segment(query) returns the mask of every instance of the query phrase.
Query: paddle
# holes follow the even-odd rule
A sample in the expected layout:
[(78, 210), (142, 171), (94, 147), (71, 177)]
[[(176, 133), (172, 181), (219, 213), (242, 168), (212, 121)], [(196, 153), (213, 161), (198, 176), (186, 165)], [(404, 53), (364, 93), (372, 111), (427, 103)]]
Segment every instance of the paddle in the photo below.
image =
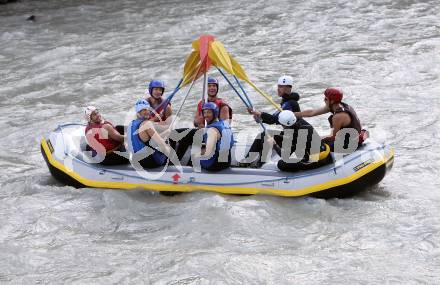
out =
[(248, 102), (250, 107), (253, 109), (253, 107), (252, 103), (244, 89), (241, 83), (240, 83), (238, 79), (235, 75), (233, 76), (236, 82), (242, 91)]
[(193, 51), (188, 57), (185, 64), (184, 68), (183, 81), (182, 87), (187, 85), (188, 84), (193, 81), (194, 78), (198, 78), (197, 73), (199, 73), (200, 68), (199, 68), (201, 63), (200, 56), (198, 51)]
[(203, 67), (200, 72), (206, 73), (209, 69), (211, 65), (211, 61), (208, 55), (209, 53), (210, 48), (212, 45), (210, 44), (214, 41), (214, 37), (211, 35), (202, 35), (199, 40), (199, 51), (200, 59), (206, 59), (205, 65)]
[(178, 83), (178, 84), (170, 95), (154, 109), (155, 114), (161, 114), (166, 108), (171, 101), (175, 94), (180, 90), (182, 82), (183, 82), (183, 77)]
[(199, 49), (200, 58), (204, 60), (204, 64), (201, 64), (202, 68), (200, 72), (203, 73), (204, 77), (203, 83), (202, 98), (202, 104), (206, 103), (207, 97), (206, 91), (207, 89), (207, 77), (206, 73), (209, 69), (211, 66), (211, 60), (208, 56), (211, 44), (214, 40), (214, 37), (211, 35), (202, 35), (199, 40)]
[[(184, 104), (191, 90), (192, 89), (197, 78), (193, 78), (195, 79), (191, 81), (191, 84), (185, 96), (184, 97), (180, 106), (176, 113), (174, 118), (169, 127), (170, 130), (173, 126), (178, 116), (181, 111)], [(196, 74), (200, 73), (202, 66), (205, 62), (206, 61), (206, 57), (203, 62), (202, 62), (198, 65), (198, 69), (195, 71), (195, 75)]]
[[(201, 75), (206, 73), (209, 69), (212, 64), (211, 60), (207, 57), (210, 44), (214, 39), (214, 37), (210, 35), (205, 35), (192, 42), (192, 46), (194, 50), (192, 52), (188, 57), (185, 64), (184, 69), (184, 76), (183, 87), (190, 83), (194, 80), (198, 79)], [(201, 58), (207, 59), (201, 67)]]
[(238, 62), (231, 56), (230, 55), (230, 60), (232, 64), (235, 75), (239, 78), (243, 80), (253, 87), (256, 91), (270, 102), (277, 110), (282, 111), (281, 107), (275, 103), (271, 97), (265, 93), (260, 89), (252, 82), (249, 79), (244, 70)]
[[(225, 79), (228, 83), (233, 89), (238, 96), (248, 109), (253, 109), (252, 106), (251, 102), (248, 97), (247, 99), (248, 101), (245, 100), (238, 91), (233, 85), (222, 70), (216, 66), (217, 69)], [(267, 132), (267, 130), (264, 124), (259, 120), (255, 119), (257, 123), (261, 124), (260, 125), (263, 129), (264, 133), (266, 133), (269, 139), (273, 138)], [(273, 146), (276, 152), (280, 155), (281, 153), (281, 149), (278, 145), (274, 139), (273, 140), (274, 143)], [(243, 92), (245, 91), (242, 88)]]
[(238, 91), (232, 84), (229, 79), (228, 79), (226, 75), (221, 69), (216, 66), (217, 69), (220, 73), (225, 79), (235, 92), (244, 104), (245, 104), (246, 108), (251, 108), (251, 103), (245, 100)]
[(216, 63), (217, 65), (221, 67), (225, 70), (232, 75), (234, 75), (234, 72), (230, 58), (230, 57), (223, 45), (219, 41), (215, 41), (211, 43), (211, 48), (209, 51), (209, 57), (213, 59)]
[(184, 69), (183, 76), (174, 90), (160, 105), (155, 108), (156, 113), (160, 114), (166, 107), (171, 101), (174, 96), (181, 88), (185, 86), (189, 83), (194, 80), (194, 75), (198, 72), (200, 72), (200, 61), (199, 52), (197, 51), (193, 51), (188, 57), (185, 63)]
[(271, 97), (266, 94), (253, 83), (249, 79), (244, 70), (241, 66), (232, 56), (228, 54), (223, 44), (218, 41), (211, 42), (211, 48), (209, 53), (209, 57), (210, 57), (221, 67), (225, 70), (232, 75), (234, 75), (250, 84), (254, 89), (271, 103), (277, 110), (281, 111), (282, 109), (273, 101)]

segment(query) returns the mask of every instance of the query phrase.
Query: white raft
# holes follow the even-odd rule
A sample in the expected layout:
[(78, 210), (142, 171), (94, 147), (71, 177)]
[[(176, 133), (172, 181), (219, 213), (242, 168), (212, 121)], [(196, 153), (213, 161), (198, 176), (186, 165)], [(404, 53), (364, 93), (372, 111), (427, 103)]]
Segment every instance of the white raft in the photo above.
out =
[(352, 196), (380, 182), (393, 165), (394, 151), (388, 146), (374, 142), (370, 139), (366, 140), (363, 146), (353, 153), (342, 157), (334, 163), (316, 169), (292, 173), (279, 171), (274, 162), (265, 163), (260, 169), (238, 167), (233, 148), (232, 153), (232, 168), (217, 172), (195, 172), (191, 166), (183, 166), (181, 172), (174, 166), (168, 166), (164, 172), (162, 168), (148, 170), (148, 174), (136, 171), (131, 164), (112, 166), (105, 166), (98, 164), (87, 163), (82, 158), (81, 152), (84, 147), (84, 124), (66, 124), (58, 127), (41, 141), (41, 151), (51, 173), (56, 179), (65, 184), (76, 187), (84, 187), (122, 189), (141, 189), (159, 191), (165, 193), (200, 191), (210, 191), (231, 194), (266, 194), (280, 196), (297, 196), (310, 195), (321, 198), (344, 197)]

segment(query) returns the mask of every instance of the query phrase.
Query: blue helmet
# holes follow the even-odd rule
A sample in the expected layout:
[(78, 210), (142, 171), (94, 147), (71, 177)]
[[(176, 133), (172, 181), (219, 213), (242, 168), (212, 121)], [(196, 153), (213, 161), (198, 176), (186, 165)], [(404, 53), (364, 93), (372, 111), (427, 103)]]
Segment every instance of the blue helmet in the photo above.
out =
[[(149, 94), (152, 95), (152, 92), (153, 88), (162, 88), (164, 92), (165, 88), (165, 83), (163, 81), (159, 80), (152, 80), (149, 84), (148, 91), (149, 89)], [(163, 95), (163, 92), (162, 93)]]
[(215, 103), (211, 102), (206, 102), (208, 103), (204, 103), (202, 107), (202, 116), (203, 114), (203, 110), (213, 110), (214, 114), (214, 118), (218, 118), (219, 113), (219, 109), (217, 105)]
[(149, 104), (147, 100), (143, 99), (140, 99), (136, 102), (135, 107), (136, 113), (138, 113), (144, 109), (151, 109), (151, 105)]
[(218, 89), (219, 85), (219, 84), (217, 79), (212, 77), (208, 77), (207, 82), (209, 84), (216, 84)]

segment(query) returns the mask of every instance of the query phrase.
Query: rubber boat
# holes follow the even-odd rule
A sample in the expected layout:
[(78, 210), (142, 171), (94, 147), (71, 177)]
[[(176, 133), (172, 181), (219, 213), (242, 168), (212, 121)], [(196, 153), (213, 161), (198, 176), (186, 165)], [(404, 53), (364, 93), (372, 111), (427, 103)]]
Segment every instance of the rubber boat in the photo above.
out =
[[(280, 196), (298, 196), (309, 195), (320, 198), (336, 198), (350, 197), (379, 183), (392, 167), (394, 155), (392, 148), (369, 139), (365, 141), (363, 146), (354, 152), (337, 159), (333, 163), (316, 169), (292, 173), (279, 171), (276, 165), (276, 154), (273, 150), (273, 161), (267, 162), (260, 168), (246, 168), (240, 167), (235, 156), (236, 150), (232, 149), (232, 168), (214, 173), (205, 171), (197, 172), (190, 166), (182, 166), (182, 171), (178, 171), (177, 167), (169, 166), (164, 170), (163, 168), (148, 170), (150, 178), (135, 170), (131, 164), (112, 166), (105, 166), (94, 163), (87, 163), (83, 158), (82, 153), (85, 149), (84, 133), (85, 125), (79, 124), (65, 124), (59, 126), (41, 140), (41, 152), (53, 177), (64, 184), (76, 187), (85, 187), (119, 189), (127, 190), (138, 189), (157, 191), (165, 193), (200, 191), (209, 191), (230, 194), (264, 194)], [(237, 148), (244, 145), (236, 144)]]
[[(270, 160), (259, 169), (238, 167), (240, 159), (235, 153), (243, 154), (247, 146), (237, 142), (231, 151), (232, 167), (219, 172), (196, 171), (192, 166), (177, 167), (173, 166), (145, 171), (136, 169), (130, 164), (114, 166), (105, 166), (94, 163), (88, 163), (85, 155), (84, 124), (65, 124), (58, 127), (41, 140), (41, 151), (52, 175), (62, 183), (76, 187), (87, 187), (121, 189), (142, 189), (158, 191), (165, 193), (200, 191), (210, 191), (229, 194), (265, 194), (281, 196), (297, 196), (310, 195), (323, 198), (342, 197), (352, 196), (380, 182), (393, 165), (393, 150), (389, 146), (367, 139), (359, 149), (348, 155), (332, 154), (333, 163), (311, 170), (292, 173), (279, 171), (276, 165), (278, 158), (274, 151)], [(203, 78), (203, 85), (207, 87), (207, 73), (211, 67), (215, 67), (246, 107), (252, 109), (253, 105), (241, 82), (245, 82), (277, 110), (281, 112), (281, 107), (272, 98), (253, 83), (236, 59), (227, 52), (223, 44), (211, 35), (203, 35), (192, 43), (193, 50), (188, 56), (183, 69), (183, 76), (174, 90), (155, 111), (159, 112), (164, 109), (177, 93), (185, 87), (189, 86), (175, 115), (176, 119), (196, 80)], [(202, 92), (205, 102), (207, 97), (206, 92)], [(266, 128), (262, 123), (258, 122), (264, 131)], [(169, 126), (173, 127), (174, 119)]]

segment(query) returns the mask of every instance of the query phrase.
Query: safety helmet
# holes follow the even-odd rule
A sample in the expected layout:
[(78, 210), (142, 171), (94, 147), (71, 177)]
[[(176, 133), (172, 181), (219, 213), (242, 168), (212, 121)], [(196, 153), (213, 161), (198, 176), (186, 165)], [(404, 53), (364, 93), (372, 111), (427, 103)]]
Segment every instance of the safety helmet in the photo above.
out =
[(293, 112), (289, 110), (284, 110), (280, 112), (278, 118), (279, 123), (285, 126), (291, 126), (295, 124), (297, 120), (297, 119)]
[(216, 84), (218, 89), (219, 85), (219, 84), (217, 79), (212, 77), (208, 77), (207, 82), (209, 84)]
[(219, 110), (217, 105), (215, 103), (211, 102), (206, 102), (208, 103), (204, 103), (202, 107), (202, 116), (203, 114), (203, 110), (213, 110), (214, 116), (214, 118), (217, 118), (219, 114)]
[(278, 85), (281, 86), (293, 86), (293, 79), (292, 77), (287, 75), (285, 75), (281, 76), (278, 80)]
[(335, 88), (331, 87), (333, 88), (328, 88), (324, 91), (324, 95), (327, 99), (332, 101), (336, 103), (342, 102), (343, 94), (339, 89)]
[(96, 107), (92, 106), (87, 106), (84, 110), (84, 117), (87, 122), (90, 122), (91, 120), (91, 114), (95, 111), (99, 111)]
[(147, 100), (143, 99), (139, 99), (136, 103), (135, 105), (135, 109), (136, 113), (138, 113), (144, 109), (151, 109), (151, 107)]
[(165, 83), (163, 81), (159, 80), (152, 80), (149, 84), (148, 91), (149, 89), (149, 94), (152, 95), (152, 92), (153, 88), (162, 88), (162, 95), (165, 89)]

